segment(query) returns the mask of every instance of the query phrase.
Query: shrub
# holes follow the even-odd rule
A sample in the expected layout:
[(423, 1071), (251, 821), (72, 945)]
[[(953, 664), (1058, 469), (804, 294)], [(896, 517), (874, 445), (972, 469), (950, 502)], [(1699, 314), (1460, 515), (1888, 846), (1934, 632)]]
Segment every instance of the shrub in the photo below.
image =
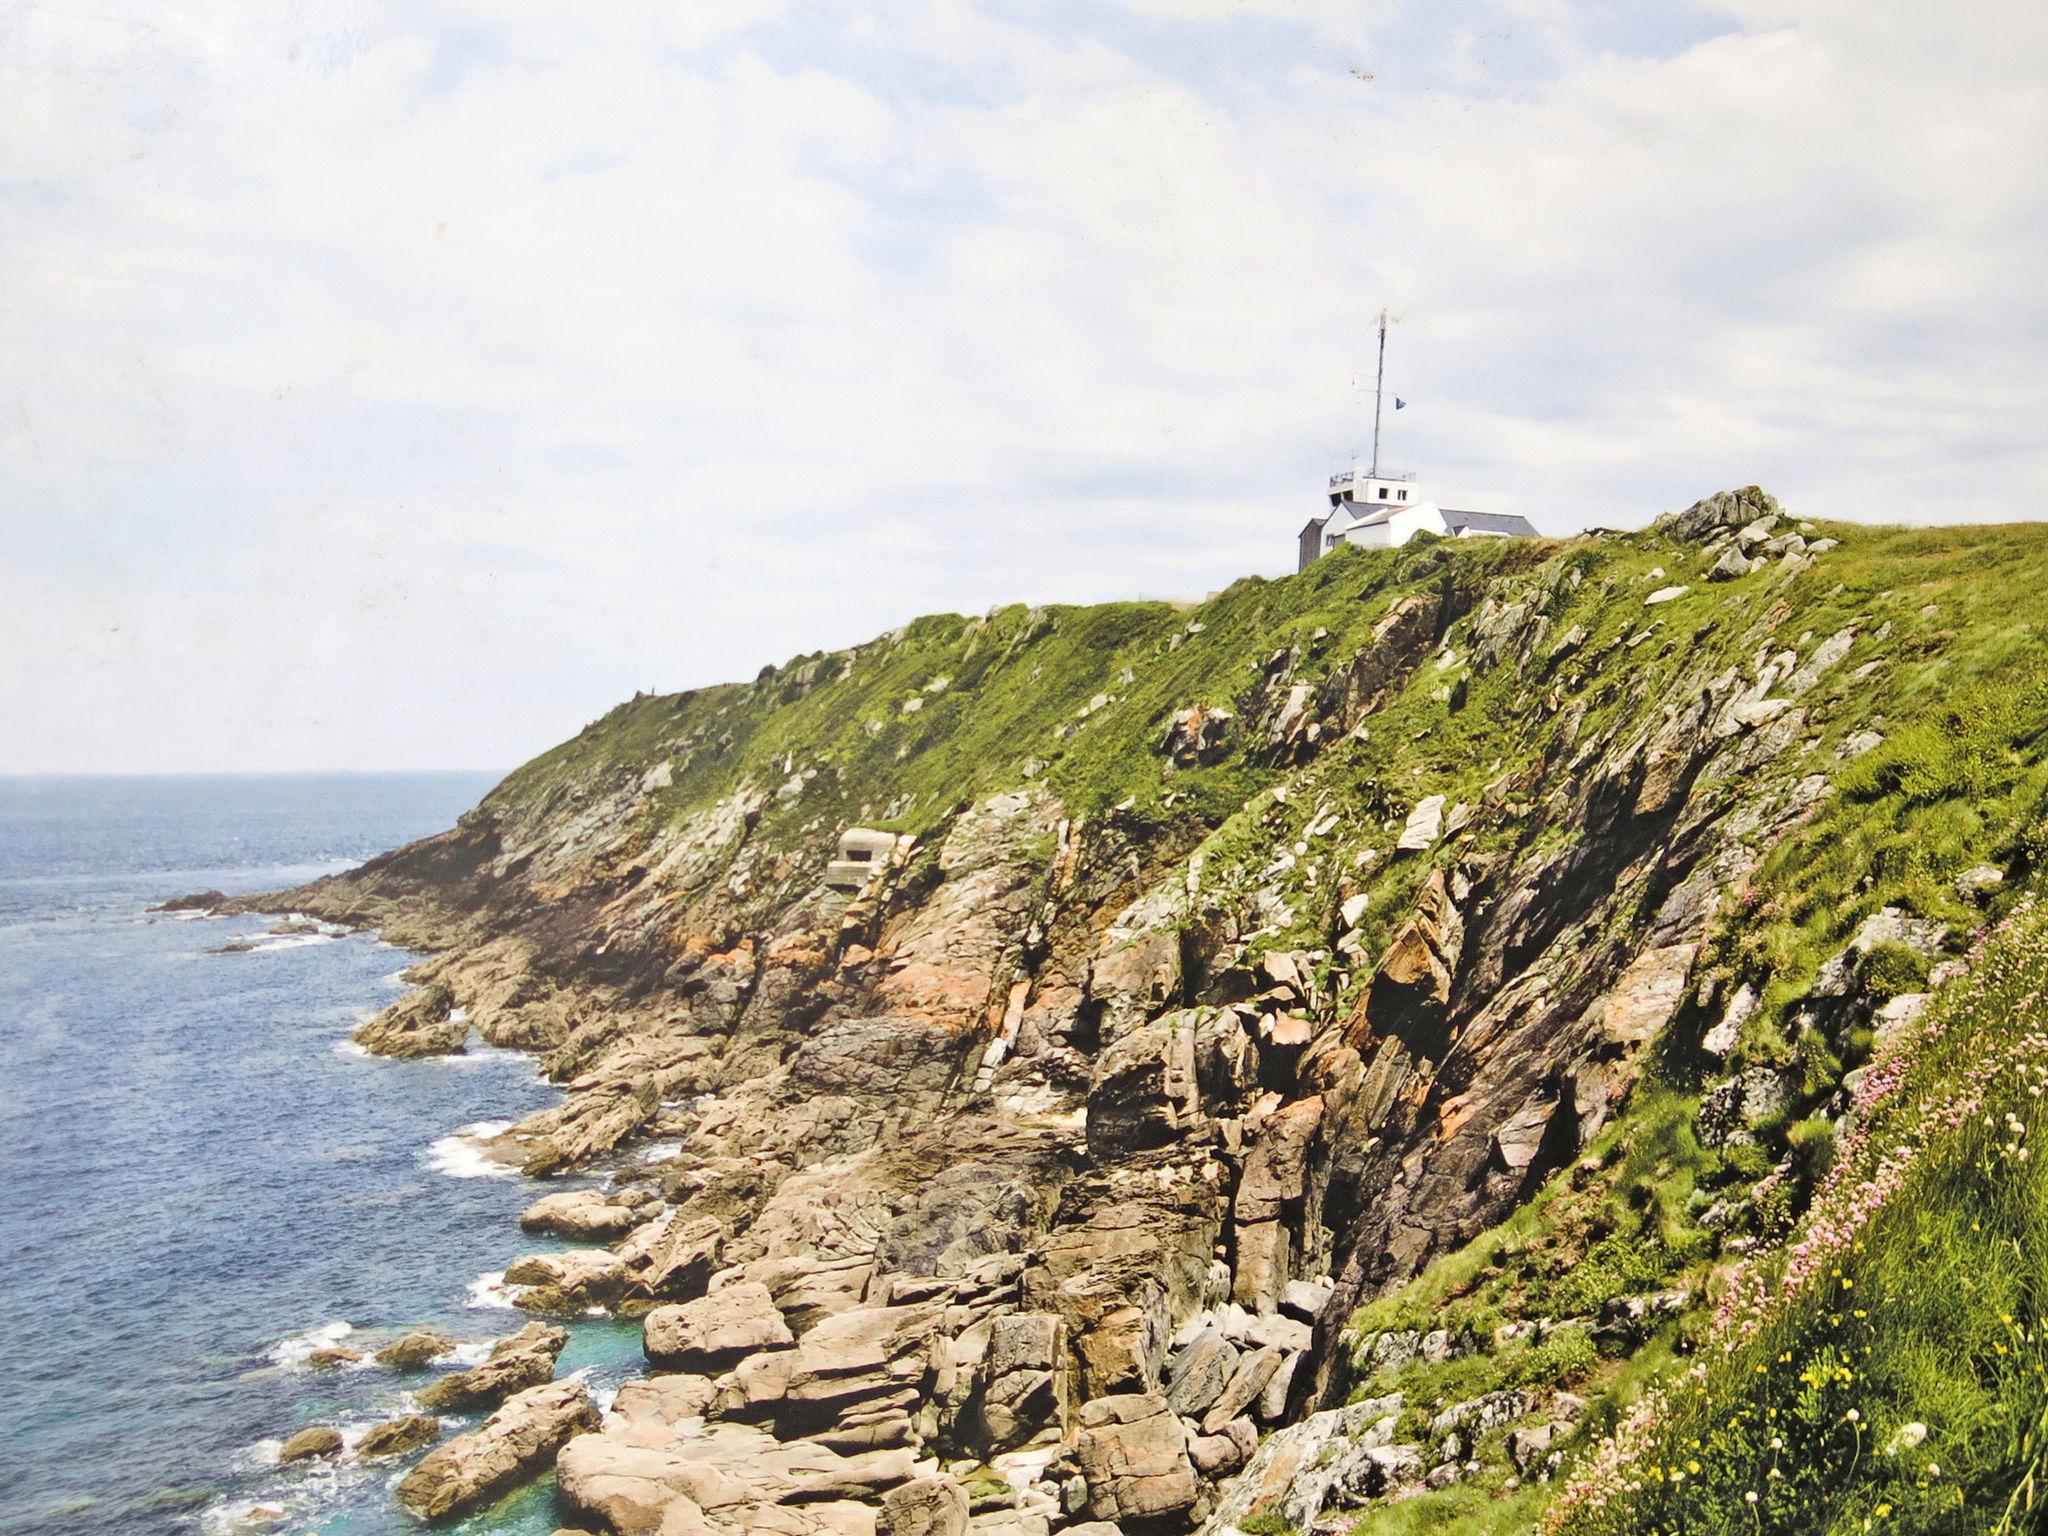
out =
[(1861, 981), (1866, 991), (1877, 1001), (1884, 1002), (1900, 995), (1925, 990), (1929, 974), (1927, 962), (1915, 951), (1899, 943), (1887, 942), (1875, 945), (1865, 954), (1860, 970)]

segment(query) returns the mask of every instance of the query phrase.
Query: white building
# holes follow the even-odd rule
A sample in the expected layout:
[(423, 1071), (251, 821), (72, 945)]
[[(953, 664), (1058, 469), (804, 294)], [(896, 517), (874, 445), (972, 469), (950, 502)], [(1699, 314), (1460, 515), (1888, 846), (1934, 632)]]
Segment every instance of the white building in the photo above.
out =
[(1398, 475), (1355, 467), (1332, 476), (1329, 485), (1330, 513), (1309, 521), (1300, 532), (1298, 570), (1305, 570), (1313, 561), (1344, 543), (1371, 548), (1397, 547), (1423, 531), (1444, 537), (1531, 537), (1538, 532), (1528, 520), (1519, 516), (1442, 508), (1422, 492), (1413, 474)]

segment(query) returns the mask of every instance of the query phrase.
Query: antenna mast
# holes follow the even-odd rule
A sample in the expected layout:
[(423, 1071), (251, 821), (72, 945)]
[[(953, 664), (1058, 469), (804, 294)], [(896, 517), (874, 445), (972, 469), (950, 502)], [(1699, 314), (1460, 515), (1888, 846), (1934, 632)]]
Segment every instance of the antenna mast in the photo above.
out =
[(1378, 317), (1378, 366), (1376, 380), (1373, 449), (1370, 474), (1376, 478), (1380, 472), (1379, 456), (1380, 450), (1382, 400), (1384, 381), (1384, 369), (1388, 316), (1387, 311), (1383, 308)]

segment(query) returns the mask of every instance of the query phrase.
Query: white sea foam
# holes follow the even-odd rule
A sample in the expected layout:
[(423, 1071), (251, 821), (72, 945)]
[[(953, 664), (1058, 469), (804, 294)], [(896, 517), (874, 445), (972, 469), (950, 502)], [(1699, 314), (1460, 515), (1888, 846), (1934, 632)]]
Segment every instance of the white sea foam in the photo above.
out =
[(505, 1271), (482, 1273), (468, 1286), (465, 1305), (475, 1309), (516, 1310), (516, 1298), (527, 1288), (505, 1283)]
[(354, 1331), (352, 1325), (345, 1321), (337, 1320), (286, 1338), (272, 1348), (267, 1357), (275, 1364), (285, 1366), (302, 1366), (316, 1350), (337, 1346)]
[[(460, 1342), (441, 1358), (442, 1363), (467, 1368), (482, 1364), (487, 1360), (496, 1340), (485, 1339)], [(502, 1288), (502, 1271), (495, 1276), (489, 1275), (481, 1276), (469, 1289), (471, 1306), (496, 1306), (496, 1301), (482, 1301), (477, 1298), (487, 1293), (495, 1294), (494, 1288)]]
[(332, 1043), (331, 1050), (337, 1055), (359, 1059), (371, 1059), (373, 1054), (351, 1037), (345, 1036)]
[(680, 1142), (652, 1144), (645, 1149), (640, 1159), (642, 1165), (652, 1165), (664, 1163), (677, 1157), (681, 1150)]
[(340, 938), (339, 934), (316, 932), (296, 932), (286, 934), (270, 935), (250, 945), (240, 952), (254, 954), (267, 953), (331, 943)]
[(447, 1176), (461, 1178), (516, 1176), (517, 1169), (489, 1156), (484, 1149), (482, 1143), (508, 1130), (512, 1121), (479, 1121), (466, 1126), (431, 1143), (426, 1154), (429, 1167)]

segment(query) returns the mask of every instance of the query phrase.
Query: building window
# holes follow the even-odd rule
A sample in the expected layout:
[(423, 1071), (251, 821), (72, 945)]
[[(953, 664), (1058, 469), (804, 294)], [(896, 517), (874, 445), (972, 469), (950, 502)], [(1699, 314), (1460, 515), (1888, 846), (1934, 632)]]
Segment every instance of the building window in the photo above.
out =
[(1379, 499), (1384, 500), (1389, 499), (1389, 491), (1387, 487), (1381, 486), (1378, 491)]
[(847, 861), (861, 863), (871, 862), (873, 857), (873, 850), (866, 848), (856, 847), (845, 850), (845, 857)]
[(1406, 489), (1401, 489), (1398, 494), (1398, 499), (1402, 501), (1407, 501), (1408, 493)]

